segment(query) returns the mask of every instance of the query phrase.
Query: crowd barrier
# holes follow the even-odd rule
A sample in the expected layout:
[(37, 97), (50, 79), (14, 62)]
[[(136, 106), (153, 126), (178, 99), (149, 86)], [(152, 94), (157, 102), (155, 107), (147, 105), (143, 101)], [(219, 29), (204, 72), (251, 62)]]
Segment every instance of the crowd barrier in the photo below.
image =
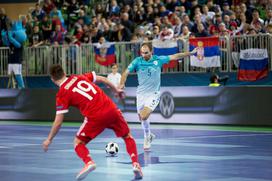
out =
[[(95, 62), (95, 58), (94, 45), (90, 44), (83, 44), (79, 46), (73, 45), (51, 46), (30, 47), (24, 48), (23, 75), (27, 76), (48, 75), (48, 69), (51, 64), (58, 63), (62, 65), (68, 74), (78, 74), (91, 71), (94, 71), (100, 74), (106, 74), (110, 72), (110, 66), (103, 66)], [(271, 57), (271, 47), (272, 37), (268, 34), (260, 34), (256, 35), (239, 36), (225, 37), (220, 37), (219, 39), (221, 68), (220, 66), (216, 71), (223, 72), (233, 72), (237, 71), (239, 64), (239, 53), (241, 49), (258, 48), (264, 48), (268, 50), (269, 58), (269, 69), (272, 70)], [(119, 66), (120, 70), (124, 70), (135, 57), (139, 56), (139, 53), (141, 42), (115, 42), (115, 48), (116, 62)], [(179, 61), (176, 67), (163, 69), (163, 72), (183, 72), (187, 73), (200, 72), (213, 71), (216, 69), (210, 68), (202, 68), (190, 66), (189, 57)], [(8, 52), (10, 48), (2, 47), (0, 49), (0, 76), (7, 76)], [(188, 41), (184, 40), (178, 40), (179, 50), (182, 51), (188, 51)]]

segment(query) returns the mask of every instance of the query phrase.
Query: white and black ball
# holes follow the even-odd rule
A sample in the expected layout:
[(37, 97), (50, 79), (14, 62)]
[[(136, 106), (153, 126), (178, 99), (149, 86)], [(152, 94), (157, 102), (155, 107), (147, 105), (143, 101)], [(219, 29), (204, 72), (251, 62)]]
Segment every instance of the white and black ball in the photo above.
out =
[(110, 142), (106, 145), (105, 150), (107, 154), (107, 155), (112, 156), (116, 156), (119, 150), (119, 147), (117, 143), (113, 142)]

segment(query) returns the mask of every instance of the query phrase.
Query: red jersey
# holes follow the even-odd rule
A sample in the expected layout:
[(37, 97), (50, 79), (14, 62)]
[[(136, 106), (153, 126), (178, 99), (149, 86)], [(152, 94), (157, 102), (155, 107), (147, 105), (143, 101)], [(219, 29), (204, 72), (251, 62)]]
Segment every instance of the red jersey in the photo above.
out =
[(87, 73), (82, 75), (73, 75), (68, 78), (63, 82), (61, 83), (60, 88), (57, 94), (56, 99), (56, 106), (57, 114), (64, 113), (68, 112), (68, 108), (71, 106), (78, 108), (83, 116), (90, 118), (95, 118), (100, 115), (102, 115), (109, 112), (109, 110), (117, 108), (111, 99), (94, 83), (96, 80), (96, 76), (95, 71), (91, 73)]

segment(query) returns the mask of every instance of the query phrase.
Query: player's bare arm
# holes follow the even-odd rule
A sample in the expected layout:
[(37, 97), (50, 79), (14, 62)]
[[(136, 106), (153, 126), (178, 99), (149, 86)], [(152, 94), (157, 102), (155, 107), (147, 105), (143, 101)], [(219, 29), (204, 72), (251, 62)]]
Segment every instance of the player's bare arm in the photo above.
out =
[(110, 87), (113, 91), (119, 95), (120, 93), (124, 93), (122, 92), (124, 91), (114, 86), (106, 77), (100, 76), (96, 76), (96, 82), (101, 82)]
[(189, 51), (187, 52), (179, 53), (168, 56), (170, 57), (170, 60), (177, 60), (182, 58), (188, 56), (195, 54), (197, 52), (197, 48), (196, 48), (190, 52)]
[(121, 81), (120, 82), (119, 88), (122, 89), (125, 87), (125, 83), (127, 79), (129, 72), (129, 71), (127, 68), (123, 73), (121, 77)]
[(49, 146), (52, 142), (53, 139), (56, 135), (61, 127), (61, 126), (63, 122), (64, 116), (64, 114), (56, 114), (55, 119), (52, 126), (51, 130), (47, 138), (43, 143), (43, 148), (45, 152), (47, 151)]

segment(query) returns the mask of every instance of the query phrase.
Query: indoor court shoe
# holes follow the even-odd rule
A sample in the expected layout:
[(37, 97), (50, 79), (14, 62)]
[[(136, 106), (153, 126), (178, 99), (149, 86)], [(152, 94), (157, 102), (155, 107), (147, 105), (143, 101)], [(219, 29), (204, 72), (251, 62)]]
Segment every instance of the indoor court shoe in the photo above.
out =
[(135, 177), (134, 178), (135, 180), (139, 180), (143, 178), (143, 175), (140, 164), (136, 162), (134, 162), (133, 165), (133, 170)]
[(83, 180), (88, 174), (96, 168), (96, 164), (92, 161), (91, 161), (87, 163), (82, 170), (78, 173), (77, 178), (76, 176), (77, 181)]
[(144, 150), (149, 150), (151, 147), (151, 143), (155, 138), (156, 136), (152, 133), (150, 133), (150, 136), (144, 138)]

